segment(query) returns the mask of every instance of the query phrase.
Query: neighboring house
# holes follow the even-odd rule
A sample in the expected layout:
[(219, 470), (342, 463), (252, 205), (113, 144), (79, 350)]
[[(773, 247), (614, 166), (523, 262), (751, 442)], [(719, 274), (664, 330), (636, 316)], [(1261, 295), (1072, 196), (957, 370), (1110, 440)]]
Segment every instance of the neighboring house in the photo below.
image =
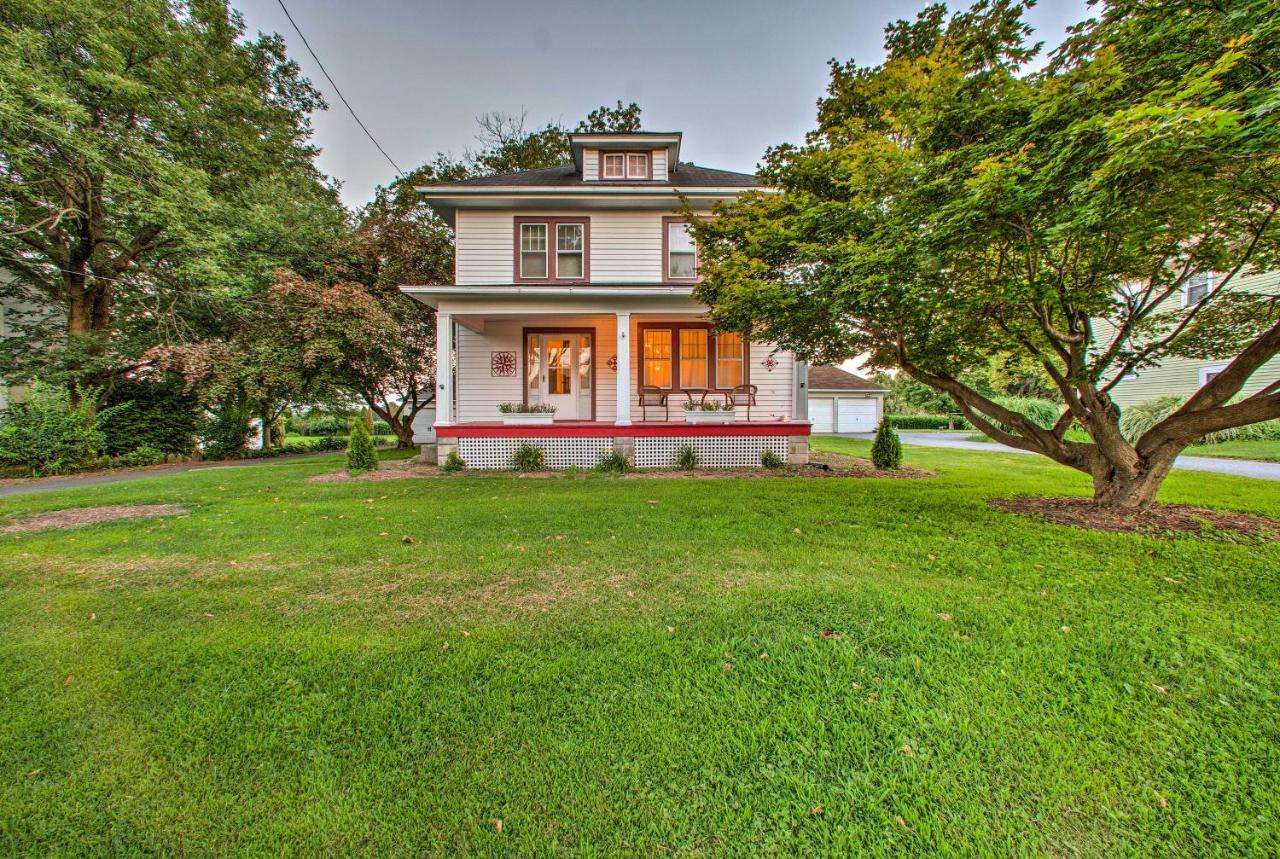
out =
[(883, 416), (886, 389), (861, 377), (833, 366), (812, 366), (808, 372), (808, 412), (814, 433), (874, 432)]
[[(808, 461), (805, 365), (768, 344), (714, 331), (691, 292), (698, 279), (698, 254), (680, 214), (682, 196), (698, 214), (758, 186), (755, 176), (680, 163), (681, 133), (571, 134), (572, 165), (421, 187), (422, 197), (455, 231), (456, 255), (454, 283), (404, 286), (403, 291), (436, 309), (438, 368), (435, 450), (424, 444), (424, 456), (442, 459), (455, 449), (470, 468), (506, 468), (517, 445), (526, 440), (543, 447), (550, 467), (593, 466), (607, 449), (621, 451), (641, 467), (669, 466), (684, 445), (695, 447), (704, 463), (715, 466), (756, 465), (765, 449), (796, 462)], [(547, 426), (504, 425), (498, 406), (506, 402), (555, 406), (555, 421)], [(686, 424), (684, 405), (687, 401), (722, 403), (729, 398), (737, 404), (732, 424)]]
[[(1166, 358), (1157, 366), (1145, 368), (1124, 378), (1112, 389), (1111, 396), (1120, 407), (1168, 395), (1188, 397), (1225, 367), (1236, 356), (1225, 355), (1211, 359)], [(1239, 275), (1232, 289), (1280, 297), (1280, 270)], [(1181, 293), (1168, 301), (1168, 309), (1175, 310), (1193, 305), (1215, 289), (1215, 275), (1202, 274), (1190, 279)], [(1280, 379), (1280, 358), (1274, 358), (1255, 371), (1241, 391), (1241, 395), (1248, 395)], [(1107, 344), (1115, 329), (1104, 320), (1095, 320), (1097, 343)]]

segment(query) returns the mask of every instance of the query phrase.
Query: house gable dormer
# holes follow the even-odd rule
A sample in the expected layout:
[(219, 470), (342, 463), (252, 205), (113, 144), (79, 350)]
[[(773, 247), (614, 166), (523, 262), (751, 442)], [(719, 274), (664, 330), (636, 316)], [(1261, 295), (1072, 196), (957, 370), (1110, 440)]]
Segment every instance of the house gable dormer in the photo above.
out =
[(575, 171), (580, 174), (584, 183), (597, 183), (668, 182), (670, 177), (670, 168), (679, 162), (681, 133), (640, 132), (614, 133), (578, 133), (569, 135)]

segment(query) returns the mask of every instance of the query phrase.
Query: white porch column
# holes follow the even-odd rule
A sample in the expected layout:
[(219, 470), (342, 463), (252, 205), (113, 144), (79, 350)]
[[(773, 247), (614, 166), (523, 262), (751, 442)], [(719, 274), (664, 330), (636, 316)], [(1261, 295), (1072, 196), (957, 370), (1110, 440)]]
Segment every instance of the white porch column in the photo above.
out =
[(793, 394), (794, 407), (793, 419), (797, 421), (808, 421), (808, 364), (804, 361), (796, 360), (795, 365), (795, 382)]
[(616, 374), (616, 425), (631, 425), (631, 376), (630, 311), (616, 312), (617, 369)]
[(436, 425), (450, 425), (454, 423), (453, 406), (453, 334), (454, 328), (451, 314), (436, 312)]

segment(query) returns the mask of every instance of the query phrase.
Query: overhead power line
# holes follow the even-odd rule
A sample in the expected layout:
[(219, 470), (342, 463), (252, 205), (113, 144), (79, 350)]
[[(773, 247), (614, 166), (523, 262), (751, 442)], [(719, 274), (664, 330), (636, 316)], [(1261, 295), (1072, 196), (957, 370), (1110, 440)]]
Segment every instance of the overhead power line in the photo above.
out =
[(396, 172), (398, 177), (403, 172), (357, 115), (352, 106), (340, 90), (309, 43), (290, 13), (283, 0), (276, 0), (302, 42), (338, 97), (346, 107), (355, 121)]

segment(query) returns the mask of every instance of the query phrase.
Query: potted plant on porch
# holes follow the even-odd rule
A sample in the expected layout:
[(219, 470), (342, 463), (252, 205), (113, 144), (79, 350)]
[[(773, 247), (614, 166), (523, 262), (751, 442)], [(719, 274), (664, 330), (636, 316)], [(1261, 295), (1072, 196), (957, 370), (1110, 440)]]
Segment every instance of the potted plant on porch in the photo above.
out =
[(733, 423), (735, 416), (733, 403), (727, 403), (721, 404), (708, 401), (700, 403), (692, 402), (685, 404), (685, 419), (688, 424), (724, 424)]
[(513, 425), (548, 425), (552, 423), (556, 409), (555, 405), (545, 404), (532, 404), (508, 402), (499, 404), (498, 408), (504, 424)]

